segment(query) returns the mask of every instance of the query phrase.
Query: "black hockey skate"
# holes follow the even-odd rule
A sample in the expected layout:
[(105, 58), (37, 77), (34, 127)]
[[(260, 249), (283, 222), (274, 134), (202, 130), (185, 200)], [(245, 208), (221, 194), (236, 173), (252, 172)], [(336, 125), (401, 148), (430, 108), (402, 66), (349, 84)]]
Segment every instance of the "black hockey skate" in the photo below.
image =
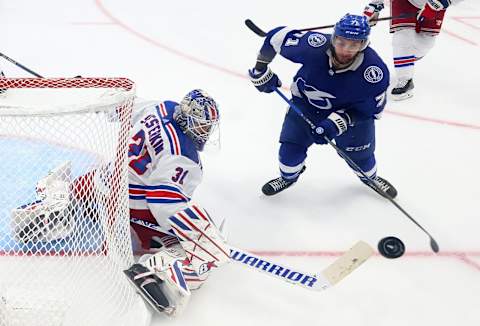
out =
[(414, 86), (413, 79), (409, 79), (407, 80), (401, 80), (397, 83), (396, 87), (392, 89), (391, 93), (394, 100), (404, 100), (409, 98), (413, 96), (413, 90)]
[(393, 185), (386, 180), (381, 177), (377, 176), (372, 180), (374, 181), (377, 186), (381, 191), (382, 192), (379, 191), (369, 183), (367, 182), (362, 178), (361, 180), (367, 185), (373, 189), (378, 193), (384, 197), (393, 199), (398, 195), (397, 191)]
[[(266, 183), (262, 188), (262, 192), (267, 196), (271, 196), (276, 194), (286, 189), (295, 183), (297, 181), (290, 181), (286, 180), (282, 177), (278, 177), (278, 178), (273, 179)], [(303, 166), (303, 167), (299, 174), (301, 174), (305, 171), (306, 167), (307, 166)]]
[(161, 287), (160, 285), (164, 282), (154, 274), (152, 274), (148, 268), (141, 264), (137, 264), (132, 265), (129, 269), (123, 271), (127, 278), (132, 283), (139, 293), (157, 312), (162, 312), (169, 313), (171, 309), (170, 304), (167, 298), (162, 291)]

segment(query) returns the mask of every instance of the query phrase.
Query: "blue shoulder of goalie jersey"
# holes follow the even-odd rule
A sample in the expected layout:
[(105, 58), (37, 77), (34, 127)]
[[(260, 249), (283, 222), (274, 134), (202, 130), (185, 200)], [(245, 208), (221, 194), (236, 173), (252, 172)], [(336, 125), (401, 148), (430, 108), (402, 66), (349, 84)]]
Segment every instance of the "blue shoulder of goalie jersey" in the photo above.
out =
[(163, 128), (168, 140), (168, 149), (172, 155), (182, 155), (199, 164), (199, 156), (194, 141), (184, 133), (176, 122), (173, 117), (176, 108), (179, 104), (173, 101), (165, 101), (159, 103), (156, 107), (157, 114), (161, 119)]

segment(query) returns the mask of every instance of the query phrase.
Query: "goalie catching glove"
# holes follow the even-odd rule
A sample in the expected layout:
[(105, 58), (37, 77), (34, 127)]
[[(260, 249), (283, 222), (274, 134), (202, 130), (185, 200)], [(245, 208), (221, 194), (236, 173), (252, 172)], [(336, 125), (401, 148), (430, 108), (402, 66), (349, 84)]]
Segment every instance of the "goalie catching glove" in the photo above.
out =
[(161, 250), (153, 255), (142, 256), (139, 263), (133, 265), (128, 269), (124, 273), (146, 301), (158, 312), (163, 312), (170, 316), (178, 315), (188, 303), (190, 296), (190, 290), (198, 289), (207, 278), (211, 270), (222, 266), (230, 261), (229, 249), (225, 242), (224, 238), (211, 219), (206, 211), (194, 205), (171, 216), (168, 221), (172, 228), (171, 232), (178, 237), (180, 243)]

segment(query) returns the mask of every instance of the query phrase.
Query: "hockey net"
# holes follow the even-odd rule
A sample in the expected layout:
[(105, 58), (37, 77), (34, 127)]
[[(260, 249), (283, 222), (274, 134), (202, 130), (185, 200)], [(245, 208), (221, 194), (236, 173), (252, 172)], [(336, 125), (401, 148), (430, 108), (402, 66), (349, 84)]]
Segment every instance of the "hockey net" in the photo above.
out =
[(127, 143), (135, 91), (133, 82), (124, 78), (60, 78), (50, 79), (28, 78), (0, 79), (0, 89), (7, 89), (0, 99), (0, 225), (0, 326), (35, 325), (119, 325), (142, 324), (142, 320), (147, 319), (148, 312), (122, 272), (133, 262), (128, 214)]

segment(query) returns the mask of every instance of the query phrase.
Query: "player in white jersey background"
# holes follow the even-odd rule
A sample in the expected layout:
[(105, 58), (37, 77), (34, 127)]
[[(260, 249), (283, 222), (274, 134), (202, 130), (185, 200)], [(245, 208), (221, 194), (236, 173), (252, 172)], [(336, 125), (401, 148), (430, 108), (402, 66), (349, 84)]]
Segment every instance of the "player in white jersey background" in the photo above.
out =
[[(396, 18), (391, 21), (390, 32), (393, 33), (392, 40), (394, 65), (397, 79), (397, 83), (392, 90), (392, 97), (395, 101), (410, 98), (413, 94), (414, 85), (413, 80), (415, 63), (426, 55), (431, 50), (434, 45), (436, 36), (440, 33), (446, 10), (451, 5), (464, 0), (390, 0), (391, 16), (400, 18)], [(378, 17), (379, 13), (384, 7), (384, 0), (373, 0), (365, 7), (364, 14), (371, 20)]]

